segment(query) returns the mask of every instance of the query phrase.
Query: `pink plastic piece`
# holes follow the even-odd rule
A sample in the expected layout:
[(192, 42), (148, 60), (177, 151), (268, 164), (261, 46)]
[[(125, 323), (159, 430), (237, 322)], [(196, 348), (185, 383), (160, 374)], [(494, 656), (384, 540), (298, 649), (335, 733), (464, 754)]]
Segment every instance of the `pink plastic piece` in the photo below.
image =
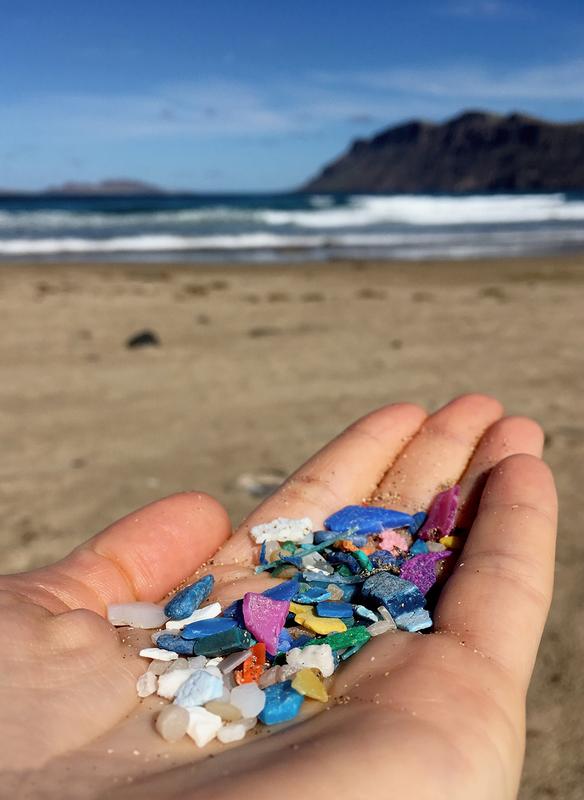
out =
[(429, 510), (426, 521), (418, 533), (419, 538), (425, 540), (433, 538), (437, 539), (448, 535), (453, 530), (457, 511), (460, 491), (460, 485), (455, 485), (454, 487), (439, 494), (435, 498)]
[(404, 562), (399, 576), (415, 584), (424, 595), (429, 591), (436, 581), (436, 577), (435, 566), (438, 561), (451, 555), (451, 551), (446, 550), (439, 552), (432, 552), (416, 555)]
[(398, 552), (407, 552), (409, 548), (408, 540), (404, 535), (394, 530), (386, 531), (380, 535), (379, 547), (395, 555)]
[(243, 602), (243, 615), (246, 628), (259, 642), (265, 643), (267, 652), (271, 655), (275, 655), (278, 651), (278, 643), (279, 635), (285, 623), (290, 605), (289, 601), (276, 600), (259, 593), (249, 592), (244, 595)]

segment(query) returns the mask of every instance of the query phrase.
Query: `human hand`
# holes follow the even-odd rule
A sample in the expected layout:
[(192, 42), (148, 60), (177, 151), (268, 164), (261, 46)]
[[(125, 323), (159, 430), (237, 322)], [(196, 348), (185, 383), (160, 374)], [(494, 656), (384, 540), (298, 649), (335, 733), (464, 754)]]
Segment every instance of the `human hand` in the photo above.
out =
[[(153, 504), (119, 521), (54, 566), (1, 579), (0, 694), (3, 782), (50, 797), (190, 797), (202, 792), (211, 798), (293, 796), (309, 787), (321, 798), (403, 794), (413, 798), (512, 798), (516, 794), (523, 756), (525, 695), (551, 594), (556, 506), (552, 477), (539, 458), (543, 436), (535, 423), (522, 418), (505, 418), (497, 401), (475, 395), (459, 398), (428, 418), (416, 405), (389, 406), (364, 417), (316, 455), (250, 516), (231, 539), (227, 515), (213, 499), (201, 494), (178, 495)], [(189, 740), (170, 746), (154, 733), (151, 720), (160, 698), (137, 699), (134, 680), (146, 667), (136, 652), (149, 638), (146, 632), (123, 633), (123, 644), (103, 617), (107, 603), (161, 599), (223, 546), (206, 568), (216, 576), (215, 598), (225, 604), (249, 591), (261, 591), (272, 579), (252, 572), (256, 550), (248, 535), (249, 526), (280, 516), (310, 516), (317, 527), (333, 510), (375, 496), (377, 503), (411, 512), (426, 508), (437, 492), (456, 482), (462, 483), (461, 523), (472, 528), (459, 563), (442, 592), (434, 617), (434, 632), (422, 635), (398, 632), (378, 637), (337, 672), (328, 709), (319, 714), (314, 707), (298, 722), (285, 729), (252, 737), (235, 746), (198, 749)]]

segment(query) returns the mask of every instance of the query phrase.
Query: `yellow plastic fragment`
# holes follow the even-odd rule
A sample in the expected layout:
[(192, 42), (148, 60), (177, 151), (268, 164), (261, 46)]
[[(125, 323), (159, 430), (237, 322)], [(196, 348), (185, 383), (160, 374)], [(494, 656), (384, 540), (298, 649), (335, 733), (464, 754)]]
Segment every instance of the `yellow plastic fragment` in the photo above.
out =
[(304, 668), (295, 675), (291, 687), (301, 694), (312, 699), (322, 702), (328, 702), (328, 694), (325, 686), (313, 670)]
[(443, 537), (439, 539), (439, 543), (444, 545), (448, 549), (456, 550), (457, 549), (461, 549), (463, 545), (461, 538), (456, 536), (449, 535)]
[(290, 605), (290, 610), (295, 616), (295, 622), (311, 631), (321, 635), (326, 635), (330, 633), (345, 632), (347, 628), (344, 622), (337, 618), (329, 618), (316, 616), (312, 607), (308, 605), (297, 604), (292, 602)]

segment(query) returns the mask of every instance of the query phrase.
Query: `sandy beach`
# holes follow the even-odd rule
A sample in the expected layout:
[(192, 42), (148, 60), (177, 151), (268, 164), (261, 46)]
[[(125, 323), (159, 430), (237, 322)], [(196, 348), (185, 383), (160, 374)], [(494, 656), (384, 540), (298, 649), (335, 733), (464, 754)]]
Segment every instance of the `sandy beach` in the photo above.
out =
[[(235, 523), (257, 502), (244, 475), (285, 475), (354, 418), (379, 405), (398, 400), (415, 400), (432, 410), (460, 392), (490, 392), (503, 401), (508, 412), (532, 415), (546, 429), (546, 458), (555, 471), (560, 494), (561, 518), (555, 599), (529, 698), (528, 749), (521, 799), (574, 799), (582, 797), (584, 600), (582, 528), (584, 524), (583, 320), (584, 256), (552, 259), (416, 264), (357, 262), (266, 266), (54, 265), (0, 265), (0, 438), (2, 445), (0, 500), (0, 565), (4, 571), (19, 571), (54, 560), (116, 518), (160, 496), (192, 487), (212, 493), (227, 506)], [(147, 329), (160, 338), (157, 346), (127, 348), (128, 338)]]

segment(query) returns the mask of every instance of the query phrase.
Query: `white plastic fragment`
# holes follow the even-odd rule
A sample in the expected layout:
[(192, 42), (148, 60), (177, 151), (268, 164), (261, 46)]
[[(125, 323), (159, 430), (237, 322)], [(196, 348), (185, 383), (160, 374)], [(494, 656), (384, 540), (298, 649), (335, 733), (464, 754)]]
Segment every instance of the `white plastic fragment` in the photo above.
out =
[(380, 620), (376, 622), (369, 625), (366, 629), (372, 637), (374, 637), (390, 631), (396, 631), (396, 626), (395, 622), (387, 620)]
[(155, 648), (144, 648), (138, 653), (142, 657), (162, 661), (172, 661), (178, 659), (178, 654), (171, 651)]
[(265, 557), (266, 561), (270, 562), (276, 560), (280, 557), (280, 544), (276, 541), (266, 541), (265, 544)]
[(244, 719), (238, 721), (225, 724), (221, 727), (217, 733), (217, 739), (221, 742), (225, 744), (241, 740), (249, 730), (255, 726), (257, 722), (256, 718)]
[(176, 670), (182, 670), (189, 669), (188, 659), (180, 657), (170, 663), (166, 671), (169, 672)]
[(319, 669), (323, 677), (329, 677), (333, 674), (335, 667), (333, 655), (330, 645), (325, 644), (323, 645), (316, 645), (303, 648), (294, 648), (288, 651), (286, 658), (288, 664), (298, 670), (305, 668), (315, 668)]
[(135, 628), (146, 629), (157, 628), (162, 626), (166, 622), (167, 618), (162, 607), (153, 603), (143, 602), (133, 602), (135, 603), (115, 604), (110, 604), (107, 609), (107, 617), (109, 622), (115, 626), (129, 626)]
[(179, 620), (168, 620), (166, 623), (166, 630), (182, 630), (187, 625), (197, 621), (217, 617), (222, 611), (220, 603), (212, 603), (204, 607), (196, 610), (187, 618)]
[(233, 722), (242, 720), (242, 715), (240, 709), (230, 703), (228, 700), (219, 699), (217, 700), (213, 700), (205, 704), (205, 708), (212, 713), (219, 715), (225, 722)]
[(230, 673), (243, 663), (251, 654), (251, 650), (249, 649), (242, 651), (238, 651), (225, 657), (219, 666), (219, 668), (224, 675)]
[(392, 628), (397, 628), (395, 621), (389, 611), (383, 606), (379, 606), (377, 610), (382, 619), (388, 622), (392, 623)]
[(238, 708), (244, 718), (257, 717), (264, 708), (266, 700), (265, 693), (261, 690), (257, 683), (251, 683), (243, 684), (232, 689), (230, 695), (230, 703)]
[(154, 660), (149, 664), (147, 671), (151, 672), (156, 675), (159, 676), (166, 672), (170, 664), (174, 664), (177, 662), (173, 662)]
[(214, 739), (223, 725), (221, 717), (208, 711), (202, 707), (196, 707), (188, 710), (189, 717), (189, 721), (187, 729), (187, 733), (195, 742), (200, 749), (205, 746)]
[(308, 534), (313, 532), (313, 525), (310, 518), (290, 519), (281, 517), (274, 520), (268, 523), (257, 525), (251, 528), (250, 534), (257, 544), (270, 541), (285, 542), (283, 541), (301, 542)]
[(319, 552), (313, 552), (302, 558), (302, 564), (305, 569), (309, 571), (321, 574), (325, 576), (333, 574), (334, 568)]
[(221, 674), (215, 675), (205, 669), (203, 670), (194, 670), (188, 678), (181, 686), (177, 692), (175, 698), (175, 703), (184, 707), (188, 710), (195, 707), (201, 706), (210, 701), (222, 697), (223, 693), (223, 684)]
[(288, 680), (292, 678), (300, 671), (299, 667), (288, 664), (285, 664), (279, 667), (280, 670), (278, 680), (280, 682)]
[(190, 669), (176, 669), (178, 670), (167, 671), (159, 677), (158, 684), (157, 694), (162, 697), (170, 700), (174, 698), (179, 689), (186, 680), (190, 677), (194, 670)]
[(342, 589), (338, 585), (332, 584), (327, 584), (327, 590), (331, 596), (330, 599), (334, 601), (342, 601), (344, 598), (344, 593)]
[(142, 698), (148, 697), (156, 692), (158, 684), (158, 679), (154, 672), (147, 671), (137, 678), (136, 687), (138, 696)]
[(207, 663), (206, 664), (206, 668), (213, 667), (218, 667), (221, 663), (223, 660), (223, 656), (216, 656), (216, 657), (208, 659)]
[(197, 656), (189, 657), (187, 660), (189, 668), (194, 669), (201, 669), (205, 667), (207, 662), (206, 656)]
[(281, 666), (274, 666), (269, 668), (263, 672), (259, 679), (258, 684), (261, 689), (264, 689), (272, 685), (281, 681), (282, 679), (280, 676)]
[(181, 707), (173, 704), (167, 706), (158, 714), (155, 724), (156, 729), (160, 735), (165, 741), (172, 742), (177, 742), (186, 734), (190, 719), (188, 711)]

